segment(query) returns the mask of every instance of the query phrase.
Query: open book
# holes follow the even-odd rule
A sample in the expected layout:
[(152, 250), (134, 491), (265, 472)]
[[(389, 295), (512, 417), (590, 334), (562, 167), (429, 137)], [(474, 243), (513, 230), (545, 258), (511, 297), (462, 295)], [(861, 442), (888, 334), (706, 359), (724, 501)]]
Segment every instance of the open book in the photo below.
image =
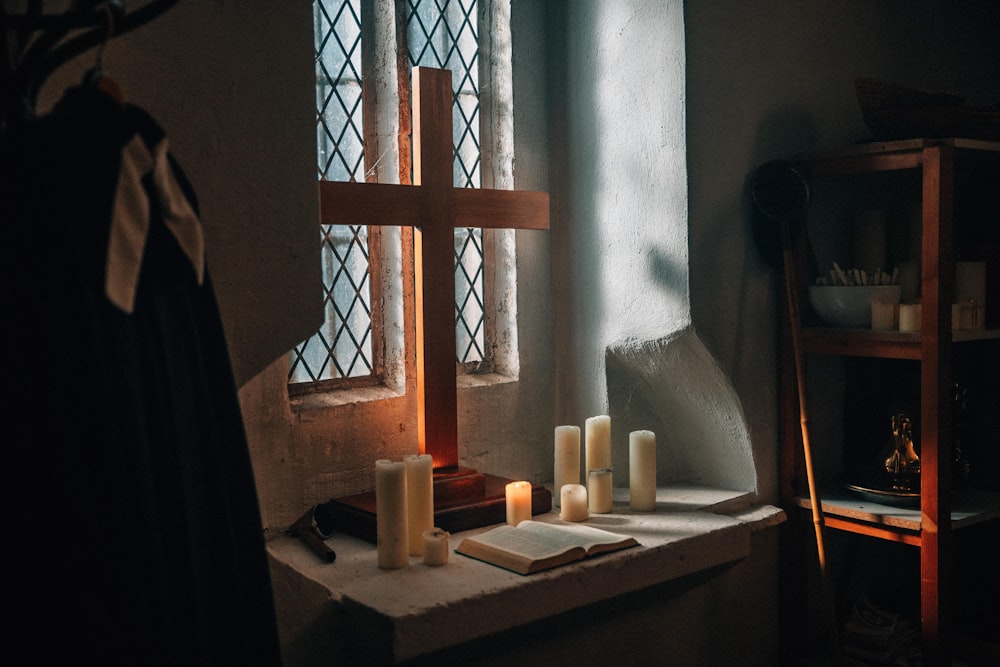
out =
[(526, 520), (516, 526), (502, 525), (481, 534), (464, 538), (454, 551), (521, 574), (530, 574), (600, 554), (639, 545), (634, 538), (582, 525), (558, 525)]

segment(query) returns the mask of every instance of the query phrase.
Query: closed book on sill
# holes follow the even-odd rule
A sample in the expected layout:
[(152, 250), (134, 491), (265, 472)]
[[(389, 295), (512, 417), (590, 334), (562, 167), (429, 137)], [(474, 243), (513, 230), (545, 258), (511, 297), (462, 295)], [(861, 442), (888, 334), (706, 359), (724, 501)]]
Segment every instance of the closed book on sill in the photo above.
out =
[(529, 520), (520, 522), (518, 526), (502, 525), (480, 534), (464, 538), (455, 551), (460, 554), (486, 562), (524, 575), (534, 573), (594, 556), (639, 545), (635, 538), (587, 526), (552, 524)]

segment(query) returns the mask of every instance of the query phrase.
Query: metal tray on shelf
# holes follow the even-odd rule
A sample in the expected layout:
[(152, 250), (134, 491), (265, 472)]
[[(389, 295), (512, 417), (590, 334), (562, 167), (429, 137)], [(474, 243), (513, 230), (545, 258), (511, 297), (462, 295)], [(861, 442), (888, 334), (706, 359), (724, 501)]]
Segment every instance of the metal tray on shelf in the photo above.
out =
[(863, 497), (870, 502), (902, 507), (911, 508), (920, 506), (920, 493), (912, 492), (905, 492), (883, 489), (872, 486), (862, 485), (851, 483), (846, 483), (846, 488)]

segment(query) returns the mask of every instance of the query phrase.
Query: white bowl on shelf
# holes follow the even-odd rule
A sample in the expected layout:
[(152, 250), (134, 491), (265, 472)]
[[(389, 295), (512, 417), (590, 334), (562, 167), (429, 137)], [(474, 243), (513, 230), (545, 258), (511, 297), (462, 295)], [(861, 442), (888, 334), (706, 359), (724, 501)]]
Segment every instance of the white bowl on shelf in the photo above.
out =
[(866, 329), (871, 327), (871, 305), (873, 301), (892, 305), (900, 304), (902, 285), (856, 286), (833, 286), (809, 285), (808, 292), (810, 304), (822, 320), (835, 327), (846, 328)]

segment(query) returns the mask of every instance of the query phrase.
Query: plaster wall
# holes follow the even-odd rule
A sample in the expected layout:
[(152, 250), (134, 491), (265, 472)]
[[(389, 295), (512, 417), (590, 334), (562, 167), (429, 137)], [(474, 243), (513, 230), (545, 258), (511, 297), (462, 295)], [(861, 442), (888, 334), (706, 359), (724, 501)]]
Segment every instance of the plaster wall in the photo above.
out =
[(595, 413), (612, 415), (612, 457), (616, 484), (627, 485), (629, 432), (645, 428), (658, 434), (658, 479), (698, 481), (741, 490), (757, 490), (757, 480), (740, 401), (723, 372), (705, 351), (691, 324), (688, 271), (687, 170), (685, 158), (685, 85), (683, 13), (682, 2), (559, 2), (550, 12), (550, 35), (559, 35), (550, 46), (552, 69), (554, 225), (552, 229), (556, 340), (557, 376), (557, 418), (560, 423), (581, 424)]

